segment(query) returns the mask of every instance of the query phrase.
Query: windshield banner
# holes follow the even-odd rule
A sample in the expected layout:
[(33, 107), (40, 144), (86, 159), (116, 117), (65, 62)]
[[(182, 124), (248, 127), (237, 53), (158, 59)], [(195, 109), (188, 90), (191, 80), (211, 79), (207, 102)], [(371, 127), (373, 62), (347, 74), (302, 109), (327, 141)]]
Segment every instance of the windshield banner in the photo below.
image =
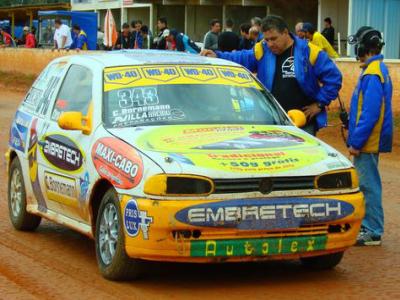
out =
[(138, 66), (120, 67), (106, 68), (104, 74), (104, 91), (106, 92), (127, 87), (140, 86), (166, 85), (183, 84), (206, 84), (227, 85), (262, 89), (258, 82), (252, 77), (250, 73), (240, 67), (189, 65), (178, 66), (172, 65), (147, 65), (145, 66)]

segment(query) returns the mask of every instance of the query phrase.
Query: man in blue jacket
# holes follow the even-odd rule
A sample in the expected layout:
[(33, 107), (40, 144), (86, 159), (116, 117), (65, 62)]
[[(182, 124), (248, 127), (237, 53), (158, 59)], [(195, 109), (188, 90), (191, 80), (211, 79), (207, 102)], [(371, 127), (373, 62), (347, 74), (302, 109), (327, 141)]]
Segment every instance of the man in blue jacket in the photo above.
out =
[(379, 152), (392, 152), (393, 126), (391, 101), (392, 95), (392, 85), (388, 70), (383, 61), (383, 55), (380, 54), (384, 43), (380, 32), (368, 26), (362, 26), (354, 36), (349, 37), (349, 44), (355, 44), (356, 57), (361, 63), (362, 71), (352, 97), (350, 107), (348, 146), (350, 154), (354, 156), (354, 164), (359, 175), (360, 189), (364, 193), (366, 204), (366, 214), (363, 220), (361, 229), (356, 245), (381, 245), (381, 237), (384, 231), (384, 216), (382, 206), (382, 189), (380, 176), (378, 168)]
[(88, 50), (87, 43), (88, 45), (88, 39), (86, 33), (81, 29), (79, 25), (75, 24), (72, 28), (72, 36), (73, 42), (70, 48), (70, 49), (83, 50)]
[(285, 111), (293, 109), (302, 109), (309, 121), (303, 129), (311, 134), (315, 135), (318, 129), (327, 126), (327, 116), (325, 108), (333, 100), (337, 98), (342, 82), (342, 75), (336, 66), (329, 58), (326, 53), (316, 46), (298, 38), (291, 34), (285, 21), (280, 16), (269, 16), (262, 20), (262, 28), (264, 39), (255, 45), (254, 49), (231, 52), (233, 53), (204, 50), (202, 55), (222, 58), (236, 62), (257, 73), (259, 79), (278, 101)]

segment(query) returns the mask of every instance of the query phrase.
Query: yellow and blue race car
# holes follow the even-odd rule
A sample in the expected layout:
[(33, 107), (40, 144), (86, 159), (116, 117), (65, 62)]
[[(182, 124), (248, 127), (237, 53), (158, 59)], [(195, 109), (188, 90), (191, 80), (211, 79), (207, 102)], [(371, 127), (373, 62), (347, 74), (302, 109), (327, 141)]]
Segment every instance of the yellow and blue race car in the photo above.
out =
[(18, 109), (10, 129), (8, 160), (8, 197), (11, 223), (18, 230), (35, 230), (39, 225), (42, 217), (72, 228), (94, 239), (99, 270), (105, 278), (116, 280), (135, 278), (146, 260), (201, 263), (254, 261), (274, 259), (300, 259), (309, 268), (330, 269), (339, 263), (345, 250), (354, 244), (364, 212), (364, 200), (359, 190), (357, 176), (351, 163), (336, 150), (295, 126), (302, 123), (304, 116), (298, 112), (290, 112), (291, 120), (271, 95), (246, 69), (232, 62), (180, 53), (153, 51), (125, 52), (63, 57), (51, 62), (36, 80)]

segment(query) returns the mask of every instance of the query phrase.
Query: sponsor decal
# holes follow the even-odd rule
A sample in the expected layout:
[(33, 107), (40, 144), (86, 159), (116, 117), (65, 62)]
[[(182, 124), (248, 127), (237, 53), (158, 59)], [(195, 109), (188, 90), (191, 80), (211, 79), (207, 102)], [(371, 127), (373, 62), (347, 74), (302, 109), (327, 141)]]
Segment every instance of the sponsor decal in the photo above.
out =
[(29, 171), (29, 175), (32, 187), (33, 192), (37, 202), (38, 202), (38, 207), (39, 211), (46, 212), (47, 210), (47, 206), (41, 189), (39, 180), (38, 175), (37, 149), (38, 140), (37, 131), (37, 127), (38, 119), (34, 118), (31, 125), (28, 152)]
[(320, 147), (317, 141), (293, 130), (283, 130), (274, 126), (256, 125), (252, 126), (246, 125), (212, 125), (187, 125), (183, 126), (177, 125), (172, 127), (162, 126), (149, 130), (137, 139), (137, 145), (146, 150), (161, 152), (170, 156), (173, 152), (177, 157), (184, 158), (180, 162), (214, 170), (241, 173), (275, 174), (306, 167), (322, 161), (327, 158), (327, 154), (323, 147)]
[(45, 172), (44, 177), (44, 185), (46, 190), (46, 194), (49, 200), (61, 203), (67, 205), (71, 205), (76, 204), (77, 194), (76, 182), (74, 178), (68, 177), (53, 173), (49, 172)]
[(76, 143), (66, 136), (58, 134), (52, 134), (44, 137), (40, 143), (42, 153), (46, 160), (54, 166), (62, 170), (68, 171), (72, 171), (71, 172), (80, 170), (82, 166), (84, 157), (82, 152), (76, 144)]
[(128, 87), (142, 86), (141, 87), (160, 85), (187, 84), (209, 84), (226, 85), (246, 87), (261, 89), (262, 88), (247, 71), (240, 67), (222, 66), (186, 65), (181, 66), (171, 65), (146, 65), (145, 67), (141, 66), (125, 67), (118, 67), (106, 68), (104, 74), (104, 91), (107, 92), (113, 90), (122, 89)]
[(241, 256), (262, 256), (288, 254), (302, 253), (311, 251), (324, 250), (326, 246), (327, 238), (324, 234), (317, 236), (284, 237), (255, 239), (218, 240), (203, 240), (191, 241), (191, 246), (190, 253), (192, 257), (218, 257)]
[(135, 199), (130, 199), (127, 203), (124, 210), (124, 215), (123, 219), (124, 219), (125, 230), (129, 236), (134, 237), (138, 235), (141, 230), (144, 239), (147, 240), (149, 239), (149, 228), (151, 223), (153, 223), (153, 218), (147, 215), (147, 211), (140, 210), (137, 203)]
[(195, 226), (216, 227), (230, 227), (245, 230), (266, 230), (292, 228), (297, 228), (303, 225), (325, 222), (341, 219), (353, 213), (354, 209), (353, 205), (343, 201), (331, 199), (284, 198), (270, 198), (262, 199), (256, 198), (254, 199), (232, 200), (227, 201), (202, 204), (186, 208), (178, 212), (175, 217), (179, 221), (183, 223)]
[(79, 196), (80, 201), (84, 202), (86, 200), (89, 188), (89, 183), (90, 185), (89, 178), (89, 173), (86, 171), (84, 175), (84, 177), (79, 179), (80, 187), (80, 198)]
[(17, 111), (11, 127), (10, 134), (9, 145), (15, 149), (22, 151), (25, 151), (27, 139), (30, 123), (32, 119), (33, 118), (29, 115), (20, 111)]
[(143, 171), (143, 164), (139, 153), (132, 147), (120, 140), (112, 137), (98, 139), (92, 149), (92, 158), (96, 169), (101, 176), (111, 181), (111, 182), (115, 187), (125, 189), (130, 189), (138, 185), (142, 179)]

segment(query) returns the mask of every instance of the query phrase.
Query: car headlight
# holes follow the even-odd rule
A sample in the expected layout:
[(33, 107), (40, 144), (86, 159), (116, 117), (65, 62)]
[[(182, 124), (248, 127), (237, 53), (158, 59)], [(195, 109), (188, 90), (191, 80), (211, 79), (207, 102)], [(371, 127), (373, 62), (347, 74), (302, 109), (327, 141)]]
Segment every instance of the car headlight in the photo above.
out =
[(193, 175), (169, 174), (159, 174), (151, 177), (145, 182), (144, 188), (144, 192), (147, 194), (161, 196), (206, 196), (210, 194), (214, 191), (214, 185), (212, 180), (206, 177), (199, 176)]
[(315, 187), (320, 190), (344, 189), (353, 189), (358, 188), (359, 185), (357, 173), (356, 173), (355, 169), (350, 169), (346, 170), (341, 170), (325, 173), (316, 177), (315, 182)]

